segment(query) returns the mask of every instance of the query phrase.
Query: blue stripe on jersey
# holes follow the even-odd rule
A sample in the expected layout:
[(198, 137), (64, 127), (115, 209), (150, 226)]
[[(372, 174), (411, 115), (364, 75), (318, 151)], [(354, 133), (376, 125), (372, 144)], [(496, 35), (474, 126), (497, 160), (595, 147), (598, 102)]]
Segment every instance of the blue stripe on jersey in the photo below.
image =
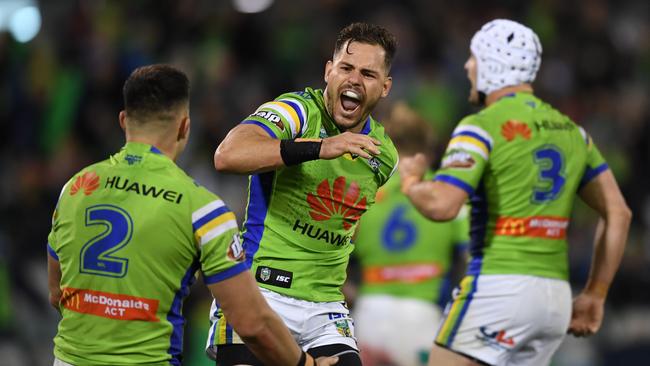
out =
[(59, 261), (59, 257), (58, 256), (54, 250), (51, 246), (49, 242), (47, 244), (47, 250), (50, 256), (54, 259), (58, 261)]
[(300, 127), (300, 135), (302, 135), (304, 131), (304, 117), (302, 114), (300, 107), (295, 103), (287, 99), (284, 99), (280, 101), (284, 103), (285, 103), (292, 107), (298, 116), (299, 117)]
[(162, 154), (161, 150), (160, 150), (154, 146), (153, 145), (150, 149), (150, 152), (157, 154)]
[(247, 209), (247, 216), (246, 221), (243, 225), (244, 229), (243, 238), (243, 245), (246, 255), (246, 263), (250, 269), (254, 256), (259, 248), (259, 244), (262, 238), (264, 230), (264, 223), (268, 210), (268, 204), (270, 200), (272, 187), (275, 172), (269, 172), (252, 175), (250, 179), (249, 190), (249, 203)]
[(578, 190), (579, 189), (580, 189), (601, 173), (608, 169), (608, 163), (604, 163), (599, 166), (595, 168), (592, 168), (588, 166), (587, 167), (580, 182)]
[(248, 269), (248, 265), (244, 262), (235, 265), (225, 270), (213, 275), (208, 276), (204, 276), (204, 283), (207, 285), (222, 281), (232, 277)]
[(226, 344), (232, 344), (233, 340), (233, 329), (230, 323), (226, 323), (225, 336), (226, 339), (225, 340)]
[(182, 362), (183, 330), (185, 322), (185, 319), (182, 314), (182, 305), (184, 298), (188, 296), (191, 286), (195, 280), (195, 274), (199, 267), (198, 261), (194, 261), (183, 277), (181, 281), (179, 290), (176, 293), (167, 315), (167, 321), (172, 324), (173, 329), (170, 338), (170, 345), (167, 352), (171, 355), (170, 363), (175, 366), (181, 366)]
[[(485, 239), (487, 230), (488, 214), (488, 204), (483, 182), (482, 180), (479, 184), (476, 194), (470, 197), (471, 210), (470, 231), (470, 247), (469, 249), (471, 258), (482, 258), (485, 245)], [(468, 266), (468, 275), (470, 269)]]
[(472, 197), (474, 193), (472, 186), (460, 179), (453, 176), (441, 174), (436, 176), (432, 181), (441, 181), (455, 186), (463, 190), (467, 193), (469, 197)]
[(474, 138), (480, 141), (487, 147), (488, 151), (491, 151), (492, 149), (491, 143), (486, 139), (480, 135), (474, 132), (470, 131), (462, 131), (452, 135), (452, 138), (459, 136), (466, 136)]
[(260, 122), (255, 120), (246, 120), (240, 123), (241, 124), (251, 124), (259, 126), (263, 128), (272, 138), (277, 139), (277, 137), (272, 129), (263, 123)]
[(224, 205), (210, 212), (192, 224), (193, 228), (194, 233), (204, 225), (215, 218), (222, 215), (223, 214), (230, 211), (228, 207)]
[(366, 135), (367, 135), (370, 133), (371, 129), (371, 122), (370, 117), (368, 117), (365, 122), (364, 126), (360, 133)]

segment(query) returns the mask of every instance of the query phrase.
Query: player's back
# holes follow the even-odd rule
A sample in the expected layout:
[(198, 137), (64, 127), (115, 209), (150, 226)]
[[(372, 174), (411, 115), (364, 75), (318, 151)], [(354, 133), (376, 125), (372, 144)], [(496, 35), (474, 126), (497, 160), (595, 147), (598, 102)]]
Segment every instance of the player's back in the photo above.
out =
[(566, 233), (574, 200), (582, 179), (590, 174), (590, 163), (603, 160), (585, 132), (566, 116), (530, 93), (518, 93), (505, 96), (479, 113), (468, 117), (457, 128), (451, 143), (467, 138), (483, 139), (481, 155), (486, 158), (482, 176), (472, 200), (472, 259), (468, 273), (499, 274), (525, 274), (564, 279), (568, 278)]
[(218, 198), (199, 187), (167, 157), (149, 145), (129, 143), (123, 150), (104, 161), (87, 167), (70, 180), (61, 193), (49, 239), (50, 253), (59, 259), (62, 272), (61, 287), (63, 294), (60, 307), (63, 314), (55, 341), (56, 357), (78, 364), (179, 364), (184, 320), (181, 314), (182, 300), (187, 295), (199, 264), (199, 250), (194, 238), (199, 232), (193, 229), (193, 216), (204, 215), (198, 208)]
[[(458, 245), (466, 245), (468, 240), (468, 221), (465, 213), (450, 222), (434, 222), (421, 215), (400, 190), (400, 178), (397, 172), (377, 193), (375, 205), (365, 213), (361, 219), (355, 235), (355, 255), (360, 261), (362, 273), (361, 294), (384, 294), (398, 297), (418, 299), (433, 303), (437, 302), (441, 294), (443, 279), (450, 269), (454, 252)], [(431, 179), (433, 175), (432, 171), (424, 179)]]

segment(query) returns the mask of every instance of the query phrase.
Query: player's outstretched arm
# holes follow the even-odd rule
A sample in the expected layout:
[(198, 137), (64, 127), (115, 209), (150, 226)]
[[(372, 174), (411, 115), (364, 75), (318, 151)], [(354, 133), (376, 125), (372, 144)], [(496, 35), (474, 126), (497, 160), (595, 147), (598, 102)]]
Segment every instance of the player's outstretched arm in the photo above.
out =
[(356, 133), (346, 132), (336, 136), (323, 139), (308, 139), (280, 140), (270, 137), (261, 127), (250, 124), (241, 124), (232, 129), (215, 151), (214, 160), (215, 167), (218, 171), (243, 174), (251, 174), (274, 170), (287, 165), (292, 165), (311, 160), (319, 159), (333, 159), (348, 153), (354, 154), (367, 158), (380, 153), (378, 146), (381, 142), (368, 136)]
[(447, 221), (455, 218), (466, 201), (468, 197), (465, 191), (453, 185), (439, 181), (423, 181), (422, 178), (427, 168), (426, 157), (422, 154), (417, 154), (412, 157), (401, 158), (399, 164), (399, 169), (401, 180), (401, 186), (402, 192), (406, 195), (421, 214), (435, 221)]
[(240, 124), (231, 130), (215, 151), (214, 158), (214, 164), (216, 169), (221, 172), (244, 174), (251, 174), (274, 170), (284, 165), (280, 153), (280, 141), (269, 136), (261, 127), (250, 124)]
[(60, 301), (62, 296), (62, 292), (60, 287), (60, 283), (62, 274), (59, 262), (55, 259), (48, 255), (48, 278), (49, 300), (50, 304), (58, 311), (60, 312)]
[[(294, 366), (301, 360), (302, 352), (282, 321), (268, 305), (266, 301), (259, 291), (258, 287), (249, 271), (245, 271), (226, 280), (208, 286), (214, 297), (218, 300), (226, 318), (249, 348), (264, 364)], [(335, 364), (339, 359), (335, 357), (320, 358), (315, 362), (312, 357), (306, 354), (304, 365), (317, 365), (322, 366)]]
[(613, 175), (610, 170), (606, 170), (582, 188), (579, 193), (582, 200), (599, 213), (601, 217), (595, 237), (594, 251), (588, 280), (582, 292), (574, 299), (571, 323), (568, 332), (578, 336), (587, 336), (596, 333), (601, 326), (604, 310), (604, 304), (609, 287), (619, 266), (625, 247), (632, 214), (623, 197)]

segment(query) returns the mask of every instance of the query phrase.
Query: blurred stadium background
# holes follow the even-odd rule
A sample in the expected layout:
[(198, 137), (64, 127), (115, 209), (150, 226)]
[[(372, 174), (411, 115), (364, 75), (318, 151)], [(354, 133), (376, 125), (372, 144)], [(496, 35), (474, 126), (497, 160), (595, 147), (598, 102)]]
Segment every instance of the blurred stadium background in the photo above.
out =
[[(382, 24), (396, 34), (400, 43), (393, 71), (394, 91), (374, 115), (381, 119), (391, 103), (404, 99), (435, 126), (442, 150), (455, 123), (464, 115), (474, 111), (466, 102), (469, 85), (463, 68), (471, 35), (486, 21), (498, 17), (512, 18), (530, 26), (540, 35), (544, 48), (543, 62), (535, 85), (537, 94), (552, 103), (589, 130), (609, 162), (635, 215), (625, 258), (610, 293), (604, 325), (600, 334), (586, 340), (569, 338), (554, 359), (553, 365), (596, 365), (647, 364), (650, 355), (650, 175), (647, 170), (650, 153), (650, 3), (645, 0), (606, 0), (570, 1), (550, 0), (486, 2), (427, 0), (384, 1), (194, 0), (178, 1), (0, 0), (0, 328), (0, 365), (52, 365), (52, 340), (59, 317), (47, 302), (46, 243), (51, 213), (62, 185), (77, 170), (118, 150), (125, 143), (116, 117), (122, 106), (121, 85), (135, 67), (150, 63), (172, 63), (187, 72), (192, 82), (191, 116), (194, 124), (190, 144), (179, 164), (200, 182), (223, 197), (242, 220), (246, 177), (220, 175), (212, 167), (212, 153), (227, 131), (262, 103), (290, 90), (324, 86), (322, 79), (325, 61), (331, 57), (336, 31), (354, 20)], [(199, 281), (184, 308), (190, 320), (186, 332), (186, 365), (210, 365), (202, 349), (207, 328), (208, 294)], [(595, 217), (580, 203), (571, 227), (571, 283), (579, 289), (587, 276)]]

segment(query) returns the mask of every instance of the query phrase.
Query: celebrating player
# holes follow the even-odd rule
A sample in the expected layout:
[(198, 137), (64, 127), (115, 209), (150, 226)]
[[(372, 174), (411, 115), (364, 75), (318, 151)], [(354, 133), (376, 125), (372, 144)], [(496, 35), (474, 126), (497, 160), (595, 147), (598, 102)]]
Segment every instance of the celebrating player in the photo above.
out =
[[(314, 365), (313, 359), (301, 351), (278, 316), (267, 306), (246, 266), (235, 217), (221, 199), (197, 184), (173, 162), (185, 148), (190, 132), (189, 103), (189, 83), (185, 74), (169, 66), (153, 65), (136, 69), (127, 80), (123, 88), (125, 108), (118, 116), (128, 142), (118, 153), (77, 173), (63, 188), (54, 215), (48, 246), (48, 266), (50, 302), (62, 315), (54, 342), (55, 365), (181, 365), (184, 320), (182, 313), (182, 303), (195, 279), (195, 272), (200, 269), (206, 283), (237, 331), (259, 358), (272, 365)], [(325, 364), (332, 364), (336, 358), (320, 360)]]
[[(462, 120), (455, 129), (435, 181), (421, 181), (426, 166), (422, 155), (405, 159), (400, 167), (403, 189), (421, 212), (434, 220), (447, 220), (454, 217), (469, 196), (472, 205), (470, 261), (467, 272), (453, 301), (449, 304), (430, 357), (430, 365), (504, 365), (508, 364), (547, 365), (568, 331), (578, 336), (594, 334), (601, 325), (605, 298), (624, 251), (631, 214), (612, 174), (590, 136), (570, 119), (533, 95), (532, 83), (540, 65), (542, 48), (535, 33), (521, 24), (508, 20), (498, 19), (485, 24), (473, 37), (470, 48), (471, 55), (465, 65), (472, 87), (469, 100), (486, 106), (483, 110)], [(569, 284), (566, 234), (572, 207), (576, 194), (601, 216), (600, 228), (596, 233), (594, 253), (588, 281), (571, 306), (571, 292)]]
[[(370, 115), (377, 102), (388, 95), (392, 81), (389, 72), (396, 46), (394, 37), (384, 29), (374, 25), (355, 23), (343, 29), (336, 40), (333, 59), (326, 63), (324, 79), (327, 85), (324, 91), (307, 88), (303, 91), (284, 94), (273, 101), (263, 104), (228, 134), (215, 153), (215, 167), (220, 171), (251, 174), (247, 215), (242, 236), (246, 258), (267, 301), (283, 319), (302, 348), (315, 356), (340, 354), (339, 365), (360, 365), (353, 327), (341, 290), (346, 277), (346, 268), (353, 246), (350, 241), (359, 218), (374, 202), (377, 189), (385, 183), (396, 168), (397, 152), (381, 126)], [(212, 308), (213, 323), (209, 334), (208, 347), (215, 352), (218, 365), (245, 364), (260, 364), (241, 343), (238, 335), (232, 331), (228, 314), (223, 315), (218, 302)]]
[[(413, 366), (425, 364), (441, 316), (440, 299), (448, 296), (450, 289), (444, 282), (453, 265), (455, 280), (461, 276), (465, 263), (465, 250), (469, 235), (467, 215), (463, 210), (456, 220), (445, 223), (433, 222), (419, 213), (400, 190), (400, 180), (396, 173), (378, 192), (376, 204), (361, 218), (355, 237), (355, 250), (353, 254), (358, 260), (361, 268), (361, 282), (353, 310), (356, 334), (361, 347), (364, 364), (377, 364), (382, 360), (372, 360), (371, 355), (384, 353), (391, 363), (403, 366)], [(434, 138), (431, 126), (404, 103), (397, 103), (392, 109), (389, 119), (383, 124), (401, 156), (413, 155), (418, 152), (426, 152), (430, 161), (433, 157)], [(433, 172), (429, 171), (424, 175), (429, 179), (433, 178)]]

